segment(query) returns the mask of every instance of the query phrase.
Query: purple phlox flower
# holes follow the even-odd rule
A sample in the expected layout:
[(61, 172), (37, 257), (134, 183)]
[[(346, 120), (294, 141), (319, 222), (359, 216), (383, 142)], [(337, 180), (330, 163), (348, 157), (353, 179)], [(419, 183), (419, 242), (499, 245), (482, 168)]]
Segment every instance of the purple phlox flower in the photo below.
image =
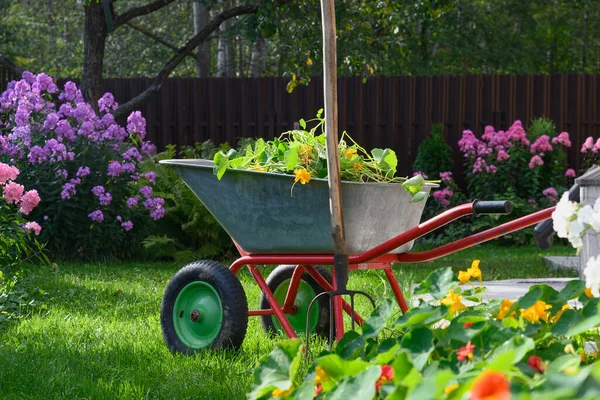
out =
[(127, 120), (127, 131), (130, 133), (138, 133), (143, 141), (145, 137), (146, 133), (146, 120), (142, 116), (141, 111), (135, 111), (130, 114)]
[(96, 210), (89, 214), (88, 216), (91, 220), (95, 222), (102, 223), (104, 220), (104, 216), (101, 210)]
[(120, 222), (122, 222), (122, 218), (119, 214), (118, 216), (117, 214), (116, 219), (117, 220)]
[(39, 146), (35, 145), (35, 146), (31, 147), (29, 153), (27, 157), (29, 162), (32, 164), (38, 163), (40, 164), (47, 160), (50, 152), (44, 149)]
[(75, 83), (69, 81), (65, 83), (64, 88), (64, 92), (59, 95), (59, 99), (65, 101), (74, 101), (77, 96), (77, 92), (79, 91)]
[(122, 172), (122, 168), (120, 163), (116, 161), (111, 161), (108, 166), (107, 169), (107, 175), (113, 177), (119, 176)]
[(76, 194), (76, 184), (75, 184), (71, 182), (68, 182), (64, 184), (62, 188), (61, 196), (62, 200), (69, 199)]
[(90, 171), (89, 167), (85, 166), (81, 166), (83, 167), (79, 167), (77, 172), (76, 175), (78, 177), (84, 177), (90, 175)]
[(130, 173), (130, 174), (135, 172), (135, 164), (134, 164), (130, 162), (122, 164), (122, 171), (125, 172)]
[(75, 128), (71, 127), (70, 123), (66, 120), (63, 119), (58, 122), (55, 130), (59, 139), (64, 138), (70, 141), (76, 140), (75, 139)]
[(157, 183), (156, 182), (157, 175), (155, 172), (151, 171), (149, 172), (142, 175), (142, 176), (147, 179), (153, 184)]
[(63, 179), (67, 179), (68, 175), (68, 172), (64, 169), (58, 169), (55, 174), (57, 178), (62, 177)]
[(60, 106), (59, 110), (60, 114), (61, 114), (65, 117), (72, 117), (74, 113), (74, 110), (71, 104), (72, 103), (64, 103)]
[(121, 223), (121, 227), (123, 227), (126, 232), (127, 232), (134, 228), (132, 227), (134, 226), (132, 221), (128, 220)]
[(109, 205), (112, 201), (112, 197), (111, 193), (107, 192), (103, 194), (100, 194), (98, 197), (100, 205), (105, 206)]
[(19, 107), (16, 112), (15, 115), (15, 123), (17, 127), (21, 127), (26, 126), (29, 124), (30, 111), (26, 110), (25, 108)]
[(164, 198), (155, 197), (153, 198), (149, 198), (143, 202), (143, 207), (146, 209), (151, 209), (160, 208), (164, 207)]
[(126, 204), (128, 208), (132, 208), (137, 206), (139, 202), (140, 198), (140, 196), (134, 196), (127, 199)]
[(29, 84), (33, 84), (35, 82), (36, 78), (35, 74), (29, 71), (23, 71), (21, 75), (22, 79)]
[(41, 91), (46, 91), (49, 93), (55, 93), (58, 89), (52, 78), (44, 73), (41, 73), (36, 76), (35, 80), (38, 87)]
[(99, 185), (98, 186), (94, 186), (91, 190), (92, 193), (97, 197), (105, 193), (105, 189), (103, 186)]
[(142, 154), (149, 155), (150, 155), (156, 151), (156, 146), (150, 142), (149, 141), (145, 141), (147, 142), (144, 142), (141, 148), (141, 150)]
[(17, 81), (14, 87), (14, 95), (18, 98), (25, 96), (31, 89), (30, 85), (27, 81), (23, 79), (24, 80)]
[(112, 125), (116, 123), (113, 115), (109, 113), (104, 115), (103, 115), (101, 119), (98, 120), (96, 124), (99, 129), (105, 129)]
[(550, 138), (546, 135), (541, 135), (530, 147), (530, 151), (532, 154), (541, 152), (552, 151), (553, 149), (550, 143)]
[(52, 130), (54, 130), (57, 124), (60, 119), (60, 115), (56, 113), (52, 112), (47, 115), (43, 125), (45, 129)]
[(94, 127), (94, 123), (90, 121), (86, 121), (81, 124), (81, 125), (78, 131), (79, 136), (90, 137), (95, 133)]
[(566, 132), (562, 132), (557, 136), (552, 139), (552, 143), (555, 144), (560, 144), (566, 147), (571, 147), (572, 144), (570, 140), (569, 134)]
[(97, 121), (97, 116), (94, 111), (92, 107), (88, 104), (83, 102), (77, 104), (73, 114), (80, 123), (88, 121), (94, 122)]
[(575, 178), (576, 174), (575, 170), (571, 168), (570, 168), (565, 171), (565, 177), (570, 178)]
[(108, 113), (112, 110), (113, 110), (117, 109), (118, 105), (118, 104), (115, 100), (113, 95), (112, 94), (107, 92), (98, 101), (98, 103), (99, 111)]
[(126, 152), (122, 154), (122, 157), (126, 160), (130, 161), (135, 159), (135, 160), (139, 161), (143, 160), (141, 155), (136, 147), (131, 147), (131, 148), (126, 151)]
[(165, 212), (164, 208), (159, 208), (155, 209), (150, 212), (150, 216), (155, 220), (157, 220), (163, 218), (165, 214)]
[(140, 188), (140, 192), (146, 199), (150, 199), (152, 197), (153, 191), (152, 187), (148, 186), (144, 186)]

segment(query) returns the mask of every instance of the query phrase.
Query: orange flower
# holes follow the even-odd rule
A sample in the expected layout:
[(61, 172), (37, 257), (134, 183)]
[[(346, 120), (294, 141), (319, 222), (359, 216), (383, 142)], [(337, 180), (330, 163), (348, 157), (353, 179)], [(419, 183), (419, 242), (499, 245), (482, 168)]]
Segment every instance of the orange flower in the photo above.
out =
[(375, 382), (376, 391), (379, 392), (381, 386), (387, 382), (392, 381), (394, 376), (394, 370), (392, 366), (388, 365), (385, 365), (381, 366), (381, 373), (379, 379)]
[(587, 288), (584, 290), (584, 294), (589, 298), (593, 298), (593, 296), (591, 288)]
[(300, 182), (301, 184), (305, 184), (309, 182), (311, 178), (311, 176), (309, 172), (304, 169), (296, 169), (294, 172), (296, 177), (295, 178), (295, 182), (301, 181)]
[(485, 371), (474, 381), (471, 390), (470, 400), (509, 400), (511, 396), (510, 389), (510, 385), (503, 373), (492, 371)]
[(542, 373), (544, 372), (546, 368), (545, 364), (542, 359), (538, 356), (531, 355), (526, 363), (533, 369), (538, 372)]
[(363, 164), (359, 163), (356, 164), (355, 165), (354, 163), (353, 168), (359, 170), (357, 169), (361, 169), (363, 168)]
[(468, 357), (472, 362), (473, 358), (473, 351), (475, 347), (475, 346), (471, 344), (470, 340), (469, 340), (466, 345), (465, 347), (460, 348), (457, 352), (458, 357), (456, 358), (460, 361), (465, 361)]
[[(511, 301), (507, 299), (503, 299), (502, 303), (501, 303), (499, 311), (497, 317), (498, 320), (501, 320), (506, 317), (506, 315), (514, 303), (514, 302)], [(514, 311), (507, 317), (512, 317), (514, 316), (516, 312)]]

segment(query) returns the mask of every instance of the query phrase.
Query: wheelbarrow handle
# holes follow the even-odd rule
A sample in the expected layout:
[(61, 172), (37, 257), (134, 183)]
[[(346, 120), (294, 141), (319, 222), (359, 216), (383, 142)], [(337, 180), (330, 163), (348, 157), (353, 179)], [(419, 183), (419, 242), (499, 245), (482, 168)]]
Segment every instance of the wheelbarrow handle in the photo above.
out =
[(512, 210), (512, 204), (509, 200), (501, 201), (482, 201), (474, 200), (472, 207), (473, 215), (478, 216), (478, 215), (495, 214), (510, 214)]

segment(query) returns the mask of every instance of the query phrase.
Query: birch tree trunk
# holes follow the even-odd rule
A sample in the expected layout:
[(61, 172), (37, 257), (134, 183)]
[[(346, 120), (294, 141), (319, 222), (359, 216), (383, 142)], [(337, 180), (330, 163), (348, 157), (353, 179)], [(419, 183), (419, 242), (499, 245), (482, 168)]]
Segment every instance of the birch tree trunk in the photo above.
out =
[[(217, 76), (222, 77), (232, 77), (234, 74), (234, 50), (232, 40), (227, 34), (229, 25), (229, 21), (225, 21), (219, 28), (219, 35), (217, 59)], [(226, 10), (231, 8), (231, 0), (221, 0), (222, 9)]]
[[(201, 78), (210, 76), (211, 55), (210, 52), (210, 41), (205, 41), (197, 47), (195, 56), (196, 62), (196, 77)], [(209, 9), (203, 4), (202, 0), (193, 0), (193, 11), (194, 35), (197, 35), (208, 23), (210, 19)]]
[(259, 77), (264, 76), (266, 69), (266, 59), (268, 48), (268, 44), (267, 40), (263, 36), (253, 43), (252, 48), (250, 63), (249, 74), (250, 77)]

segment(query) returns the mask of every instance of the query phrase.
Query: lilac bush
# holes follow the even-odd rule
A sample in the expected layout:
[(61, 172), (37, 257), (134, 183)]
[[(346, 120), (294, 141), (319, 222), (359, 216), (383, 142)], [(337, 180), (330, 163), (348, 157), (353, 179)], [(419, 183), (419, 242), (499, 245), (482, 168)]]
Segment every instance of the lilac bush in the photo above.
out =
[(141, 164), (156, 148), (145, 139), (146, 122), (139, 111), (133, 112), (127, 119), (126, 127), (120, 126), (110, 113), (119, 106), (109, 92), (98, 101), (98, 113), (85, 100), (74, 82), (67, 82), (60, 91), (52, 78), (43, 73), (36, 75), (24, 71), (21, 80), (9, 84), (7, 89), (0, 97), (0, 160), (21, 170), (21, 182), (41, 193), (42, 201), (29, 217), (31, 222), (43, 223), (42, 239), (47, 240), (49, 248), (59, 257), (129, 256), (136, 249), (152, 227), (152, 222), (164, 216), (164, 199), (153, 196), (152, 187), (156, 179), (155, 173), (143, 173)]

